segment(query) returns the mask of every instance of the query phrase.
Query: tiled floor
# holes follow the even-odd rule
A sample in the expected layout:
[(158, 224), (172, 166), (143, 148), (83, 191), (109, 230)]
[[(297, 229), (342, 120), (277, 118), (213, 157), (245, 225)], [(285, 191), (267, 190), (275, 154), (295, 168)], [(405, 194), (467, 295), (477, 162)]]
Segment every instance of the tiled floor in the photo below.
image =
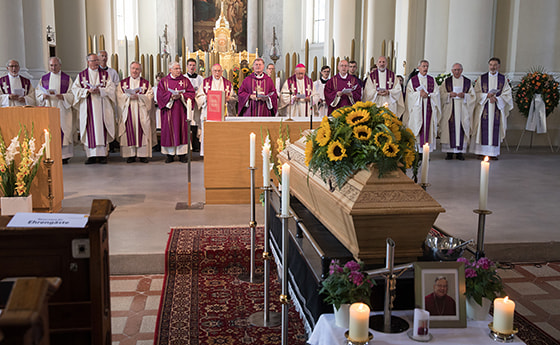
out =
[[(152, 345), (157, 314), (163, 282), (163, 275), (137, 275), (135, 276), (111, 276), (111, 297), (112, 319), (113, 345)], [(510, 298), (516, 302), (516, 310), (553, 337), (560, 340), (560, 263), (544, 263), (540, 264), (517, 264), (505, 267), (499, 271), (505, 285), (506, 291)]]
[(138, 275), (136, 276), (112, 276), (110, 280), (111, 288), (111, 297), (113, 345), (153, 345), (153, 340), (158, 308), (159, 306), (164, 275)]
[(505, 289), (510, 298), (516, 302), (516, 310), (540, 328), (556, 339), (560, 340), (560, 263), (554, 263), (526, 264), (516, 264), (499, 272), (505, 285)]

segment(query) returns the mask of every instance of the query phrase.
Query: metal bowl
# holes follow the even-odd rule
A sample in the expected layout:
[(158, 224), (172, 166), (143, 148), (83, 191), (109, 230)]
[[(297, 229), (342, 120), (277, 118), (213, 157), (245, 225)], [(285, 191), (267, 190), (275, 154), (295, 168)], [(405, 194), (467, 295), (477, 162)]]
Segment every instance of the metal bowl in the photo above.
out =
[(428, 235), (425, 242), (425, 246), (427, 250), (429, 250), (434, 259), (438, 260), (447, 261), (456, 261), (460, 257), (461, 257), (465, 249), (467, 242), (457, 238), (451, 237), (437, 237)]

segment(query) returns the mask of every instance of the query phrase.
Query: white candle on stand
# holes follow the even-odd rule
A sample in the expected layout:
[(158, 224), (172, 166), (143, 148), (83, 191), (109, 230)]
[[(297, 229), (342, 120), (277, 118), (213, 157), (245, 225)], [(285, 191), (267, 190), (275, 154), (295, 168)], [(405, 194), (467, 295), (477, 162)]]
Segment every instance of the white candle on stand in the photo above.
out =
[(428, 176), (429, 158), (430, 150), (429, 143), (427, 143), (423, 145), (422, 170), (421, 168), (421, 183), (426, 184), (427, 184), (428, 180)]
[(270, 172), (269, 168), (270, 164), (270, 150), (268, 147), (264, 147), (262, 152), (263, 158), (263, 186), (266, 187), (270, 186)]
[(46, 159), (50, 159), (51, 158), (50, 143), (50, 134), (48, 130), (46, 129), (44, 129), (44, 133), (46, 146), (45, 151)]
[(254, 168), (255, 166), (255, 140), (256, 138), (255, 133), (250, 133), (250, 168)]
[(369, 320), (370, 308), (366, 304), (362, 303), (355, 303), (350, 306), (349, 317), (349, 338), (353, 341), (360, 342), (364, 342), (369, 340)]
[(515, 303), (507, 297), (503, 298), (496, 298), (494, 301), (494, 308), (493, 329), (497, 332), (505, 334), (510, 334), (513, 330), (513, 323), (514, 315)]
[(489, 175), (489, 161), (487, 155), (481, 163), (480, 184), (479, 207), (480, 210), (486, 210), (487, 208), (488, 189)]
[(282, 188), (281, 195), (282, 199), (281, 212), (282, 216), (289, 216), (290, 194), (290, 164), (286, 163), (282, 165)]

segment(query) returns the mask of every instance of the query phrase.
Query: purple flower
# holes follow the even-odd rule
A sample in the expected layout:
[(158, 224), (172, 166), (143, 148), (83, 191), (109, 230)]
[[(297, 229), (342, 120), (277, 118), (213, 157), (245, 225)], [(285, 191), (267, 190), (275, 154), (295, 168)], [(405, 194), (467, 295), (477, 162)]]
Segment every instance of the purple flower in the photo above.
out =
[(363, 282), (363, 276), (360, 272), (356, 271), (353, 271), (349, 273), (350, 280), (357, 286), (360, 286)]
[(473, 278), (477, 277), (477, 273), (474, 269), (470, 268), (466, 268), (468, 269), (465, 269), (465, 277), (468, 278)]
[(493, 262), (487, 258), (485, 257), (480, 258), (476, 264), (477, 269), (478, 268), (481, 268), (485, 270), (488, 270), (493, 264)]
[(347, 268), (352, 272), (359, 271), (361, 267), (359, 266), (361, 265), (354, 261), (350, 261), (346, 263), (344, 267)]
[(457, 262), (462, 262), (466, 265), (467, 265), (469, 261), (465, 258), (463, 257), (461, 257), (457, 259)]

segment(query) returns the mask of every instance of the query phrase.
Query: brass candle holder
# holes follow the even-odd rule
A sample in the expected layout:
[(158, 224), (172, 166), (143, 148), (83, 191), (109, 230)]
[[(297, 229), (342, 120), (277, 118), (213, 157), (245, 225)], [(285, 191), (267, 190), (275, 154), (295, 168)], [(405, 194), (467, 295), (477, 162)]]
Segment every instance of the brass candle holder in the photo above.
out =
[(368, 332), (368, 340), (364, 341), (360, 341), (351, 339), (349, 335), (349, 331), (346, 331), (345, 334), (344, 334), (347, 340), (347, 345), (365, 345), (369, 343), (373, 338), (373, 334), (370, 332)]
[(47, 197), (49, 201), (49, 213), (53, 213), (53, 203), (54, 199), (52, 181), (52, 167), (55, 161), (49, 158), (44, 160), (43, 163), (47, 169), (47, 177), (48, 189), (48, 193)]
[(490, 330), (489, 334), (490, 338), (497, 342), (504, 343), (509, 343), (514, 341), (515, 336), (518, 332), (518, 328), (514, 327), (511, 332), (512, 333), (505, 333), (495, 330), (493, 326), (493, 322), (492, 322), (488, 324)]

